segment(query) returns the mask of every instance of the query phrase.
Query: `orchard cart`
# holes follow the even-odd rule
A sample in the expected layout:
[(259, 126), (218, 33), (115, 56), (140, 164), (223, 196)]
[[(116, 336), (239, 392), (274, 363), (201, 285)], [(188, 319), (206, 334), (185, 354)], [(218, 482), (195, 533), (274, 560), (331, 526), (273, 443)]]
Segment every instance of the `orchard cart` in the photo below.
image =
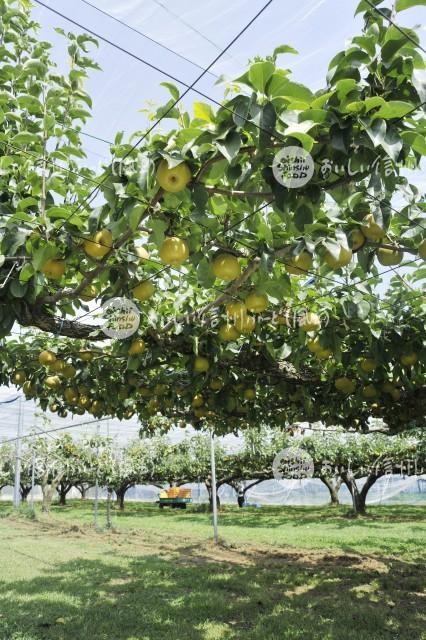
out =
[(187, 489), (177, 488), (172, 487), (172, 488), (163, 491), (159, 494), (159, 498), (158, 503), (161, 509), (167, 506), (174, 508), (186, 509), (187, 504), (192, 503), (192, 498), (191, 489)]

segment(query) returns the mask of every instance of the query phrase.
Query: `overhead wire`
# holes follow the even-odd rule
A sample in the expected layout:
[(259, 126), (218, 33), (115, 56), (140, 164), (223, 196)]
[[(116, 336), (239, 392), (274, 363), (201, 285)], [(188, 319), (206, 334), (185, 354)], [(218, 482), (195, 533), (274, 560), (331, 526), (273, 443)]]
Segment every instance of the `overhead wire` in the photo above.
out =
[[(37, 3), (42, 5), (60, 15), (65, 19), (75, 23), (79, 27), (87, 30), (90, 31), (90, 30), (76, 22), (70, 19), (59, 12), (56, 11), (46, 5), (43, 5), (43, 3), (39, 1), (41, 0), (36, 0)], [(267, 203), (244, 218), (242, 219), (244, 220), (240, 221), (231, 227), (232, 228), (240, 224), (252, 215), (254, 215), (260, 210), (272, 203), (272, 201)], [(367, 192), (366, 193), (367, 197), (373, 198), (374, 200), (374, 196), (373, 196)], [(161, 273), (160, 271), (159, 273), (154, 274), (149, 278), (155, 277)], [(401, 212), (399, 212), (394, 209), (395, 212), (399, 214), (401, 214)], [(113, 45), (111, 46), (115, 46), (115, 44), (111, 42), (108, 43)], [(147, 62), (142, 59), (140, 60), (144, 63), (146, 63)], [(101, 184), (97, 184), (97, 188), (101, 186)], [(209, 69), (205, 69), (204, 72), (207, 72), (208, 70)], [(259, 127), (254, 123), (257, 128), (262, 129)], [(276, 139), (278, 139), (282, 142), (284, 141), (279, 138)], [(126, 52), (130, 55), (132, 54), (130, 52)], [(209, 99), (212, 99), (208, 96), (205, 96)], [(123, 23), (124, 25), (128, 26), (130, 26), (125, 24), (127, 23)], [(97, 34), (94, 34), (97, 38), (98, 36)], [(181, 82), (180, 80), (176, 80), (177, 82)], [(99, 35), (100, 39), (102, 39), (102, 36), (100, 36)], [(183, 94), (180, 98), (181, 99), (183, 98)], [(219, 103), (217, 103), (221, 106), (224, 106)], [(64, 170), (64, 168), (60, 167), (62, 170)], [(381, 202), (377, 197), (376, 200), (380, 201)], [(271, 137), (275, 136), (274, 135), (273, 133)], [(417, 223), (419, 227), (421, 225)], [(91, 4), (86, 2), (86, 4)], [(113, 18), (115, 17), (111, 16), (109, 16)], [(317, 276), (318, 276), (318, 274), (314, 274)], [(253, 20), (257, 18), (255, 16), (255, 18)], [(189, 90), (189, 86), (188, 84), (188, 88)], [(272, 132), (268, 132), (269, 134)], [(246, 120), (248, 121), (247, 117)], [(87, 178), (86, 176), (83, 177)], [(197, 82), (197, 81), (198, 80), (194, 81)], [(336, 283), (335, 280), (334, 283)], [(81, 0), (84, 1), (86, 0)], [(90, 5), (93, 6), (95, 5)], [(258, 16), (260, 13), (259, 11), (259, 13)], [(106, 14), (109, 15), (111, 14)], [(235, 41), (236, 37), (234, 40)], [(342, 283), (337, 283), (340, 284)], [(359, 284), (361, 283), (356, 283)], [(94, 8), (96, 8), (95, 6)], [(265, 6), (264, 8), (266, 8)], [(105, 11), (104, 13), (106, 13)], [(122, 22), (121, 20), (120, 22)], [(183, 82), (182, 84), (184, 84)], [(32, 153), (31, 155), (33, 155)], [(73, 213), (72, 215), (74, 215)], [(354, 286), (356, 286), (355, 284)]]
[[(96, 11), (128, 29), (135, 33), (179, 58), (187, 62), (203, 71), (203, 67), (193, 60), (168, 47), (168, 46), (130, 25), (124, 21), (103, 9), (90, 2), (87, 0), (79, 0), (84, 4), (90, 7)], [(208, 73), (218, 80), (217, 75), (210, 71)]]
[[(128, 157), (151, 133), (168, 115), (177, 105), (191, 90), (195, 90), (196, 85), (210, 70), (214, 65), (250, 27), (265, 10), (272, 4), (273, 0), (268, 0), (261, 8), (245, 25), (220, 52), (208, 66), (208, 67), (201, 72), (190, 85), (186, 85), (186, 90), (180, 95), (172, 103), (162, 114), (132, 146), (130, 150), (123, 156), (122, 161)], [(96, 33), (92, 30), (86, 28), (75, 20), (71, 19), (60, 12), (54, 9), (40, 0), (33, 0), (38, 4), (44, 7), (65, 19), (73, 24), (97, 37)], [(125, 49), (113, 43), (107, 39), (101, 37), (99, 38), (116, 47), (126, 53)], [(97, 193), (100, 187), (96, 187), (85, 199), (86, 202), (95, 194)], [(69, 217), (71, 217), (84, 206), (84, 200)], [(105, 176), (102, 182), (106, 182), (109, 176)], [(170, 74), (166, 74), (170, 77), (173, 78)], [(133, 55), (129, 51), (128, 55)], [(150, 65), (153, 69), (155, 65)]]

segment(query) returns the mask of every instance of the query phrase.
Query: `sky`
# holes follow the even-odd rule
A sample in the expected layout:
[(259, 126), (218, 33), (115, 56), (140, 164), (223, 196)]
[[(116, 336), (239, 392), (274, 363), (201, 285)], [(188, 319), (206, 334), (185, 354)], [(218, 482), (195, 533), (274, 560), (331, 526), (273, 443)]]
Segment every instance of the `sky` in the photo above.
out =
[[(181, 92), (193, 83), (266, 3), (258, 0), (204, 0), (200, 2), (185, 0), (175, 3), (165, 0), (53, 0), (42, 0), (46, 7), (35, 4), (33, 16), (41, 24), (41, 37), (53, 43), (53, 56), (62, 70), (67, 62), (65, 39), (54, 31), (56, 27), (76, 33), (91, 31), (116, 45), (101, 41), (98, 49), (93, 49), (93, 56), (103, 69), (93, 73), (86, 87), (94, 102), (93, 117), (83, 129), (88, 133), (112, 142), (117, 131), (123, 130), (127, 135), (146, 127), (146, 115), (142, 110), (152, 103), (164, 104), (171, 96), (160, 83), (174, 79)], [(272, 53), (275, 47), (282, 44), (292, 45), (300, 54), (282, 56), (279, 63), (292, 69), (292, 78), (316, 90), (323, 86), (329, 60), (344, 47), (348, 39), (361, 31), (361, 17), (353, 17), (359, 0), (274, 0), (257, 19), (197, 83), (184, 99), (187, 109), (195, 101), (222, 100), (224, 86), (216, 84), (218, 76), (237, 77), (244, 71), (248, 60)], [(0, 439), (12, 437), (16, 432), (19, 405), (15, 403), (0, 405)], [(418, 32), (422, 42), (426, 47), (426, 8), (414, 8), (398, 14), (398, 24), (412, 28), (420, 24)], [(95, 167), (109, 160), (109, 145), (85, 136), (86, 164)], [(139, 426), (134, 419), (122, 423), (112, 419), (109, 423), (110, 433), (124, 442), (138, 435)], [(34, 424), (34, 405), (30, 402), (24, 402), (25, 432)], [(0, 401), (14, 396), (14, 390), (2, 387), (0, 391)], [(72, 419), (60, 420), (53, 413), (51, 427), (72, 423)], [(83, 29), (54, 13), (47, 6), (83, 26)], [(74, 433), (93, 431), (94, 425), (74, 429)], [(426, 189), (425, 172), (417, 178), (417, 183)], [(83, 422), (82, 416), (76, 416), (73, 423)], [(107, 427), (105, 422), (100, 427), (105, 434)], [(132, 55), (145, 60), (147, 64), (135, 59)], [(174, 438), (183, 437), (182, 429)]]

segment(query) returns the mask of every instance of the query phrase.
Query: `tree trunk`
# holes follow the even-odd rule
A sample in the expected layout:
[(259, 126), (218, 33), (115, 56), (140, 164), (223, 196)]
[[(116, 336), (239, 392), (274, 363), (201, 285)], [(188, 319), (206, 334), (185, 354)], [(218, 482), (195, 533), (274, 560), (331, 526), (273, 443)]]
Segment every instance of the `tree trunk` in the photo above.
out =
[(341, 477), (329, 478), (331, 477), (320, 476), (319, 480), (320, 479), (325, 485), (329, 491), (330, 495), (330, 505), (334, 506), (338, 506), (340, 503), (338, 494), (343, 481)]
[(81, 482), (83, 483), (78, 483), (74, 485), (80, 493), (81, 495), (81, 500), (85, 500), (87, 497), (87, 493), (92, 486), (94, 486), (90, 484)]
[(57, 486), (57, 491), (59, 495), (59, 499), (58, 503), (61, 507), (66, 505), (66, 499), (68, 494), (72, 488), (72, 484), (67, 484), (63, 482), (62, 482)]
[[(206, 488), (207, 488), (209, 500), (210, 511), (213, 512), (213, 491), (212, 486), (210, 480), (206, 480), (205, 483)], [(220, 508), (220, 499), (218, 494), (218, 490), (221, 485), (222, 484), (217, 484), (216, 489), (216, 501), (218, 509)]]
[(52, 483), (42, 484), (42, 493), (43, 497), (42, 504), (42, 513), (49, 513), (53, 498), (55, 489), (55, 485)]
[(119, 508), (120, 510), (124, 510), (124, 505), (125, 495), (127, 491), (128, 487), (125, 488), (115, 489), (116, 497), (116, 504)]
[(351, 472), (342, 472), (342, 478), (350, 493), (352, 498), (353, 508), (354, 515), (366, 515), (366, 499), (369, 490), (382, 475), (371, 474), (368, 476), (361, 490), (358, 489), (355, 478)]
[(26, 502), (29, 494), (30, 494), (31, 490), (31, 485), (25, 485), (21, 484), (20, 486), (20, 490), (21, 500), (24, 502)]

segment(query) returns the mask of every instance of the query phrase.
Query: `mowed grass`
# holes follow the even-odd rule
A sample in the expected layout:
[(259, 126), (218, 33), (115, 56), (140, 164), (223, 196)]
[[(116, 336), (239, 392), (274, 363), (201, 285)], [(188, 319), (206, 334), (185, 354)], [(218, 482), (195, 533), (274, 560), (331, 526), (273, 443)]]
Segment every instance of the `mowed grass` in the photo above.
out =
[[(211, 544), (211, 515), (194, 511), (160, 510), (154, 505), (129, 503), (123, 513), (113, 511), (113, 530), (94, 531), (92, 502), (73, 502), (65, 507), (54, 507), (49, 519), (37, 514), (36, 521), (22, 514), (13, 514), (10, 505), (0, 503), (0, 640), (349, 640), (425, 640), (426, 632), (424, 567), (426, 531), (424, 507), (371, 507), (369, 518), (350, 519), (346, 508), (281, 508), (243, 509), (226, 507), (220, 515), (220, 546)], [(99, 524), (105, 526), (105, 504), (99, 512)]]

